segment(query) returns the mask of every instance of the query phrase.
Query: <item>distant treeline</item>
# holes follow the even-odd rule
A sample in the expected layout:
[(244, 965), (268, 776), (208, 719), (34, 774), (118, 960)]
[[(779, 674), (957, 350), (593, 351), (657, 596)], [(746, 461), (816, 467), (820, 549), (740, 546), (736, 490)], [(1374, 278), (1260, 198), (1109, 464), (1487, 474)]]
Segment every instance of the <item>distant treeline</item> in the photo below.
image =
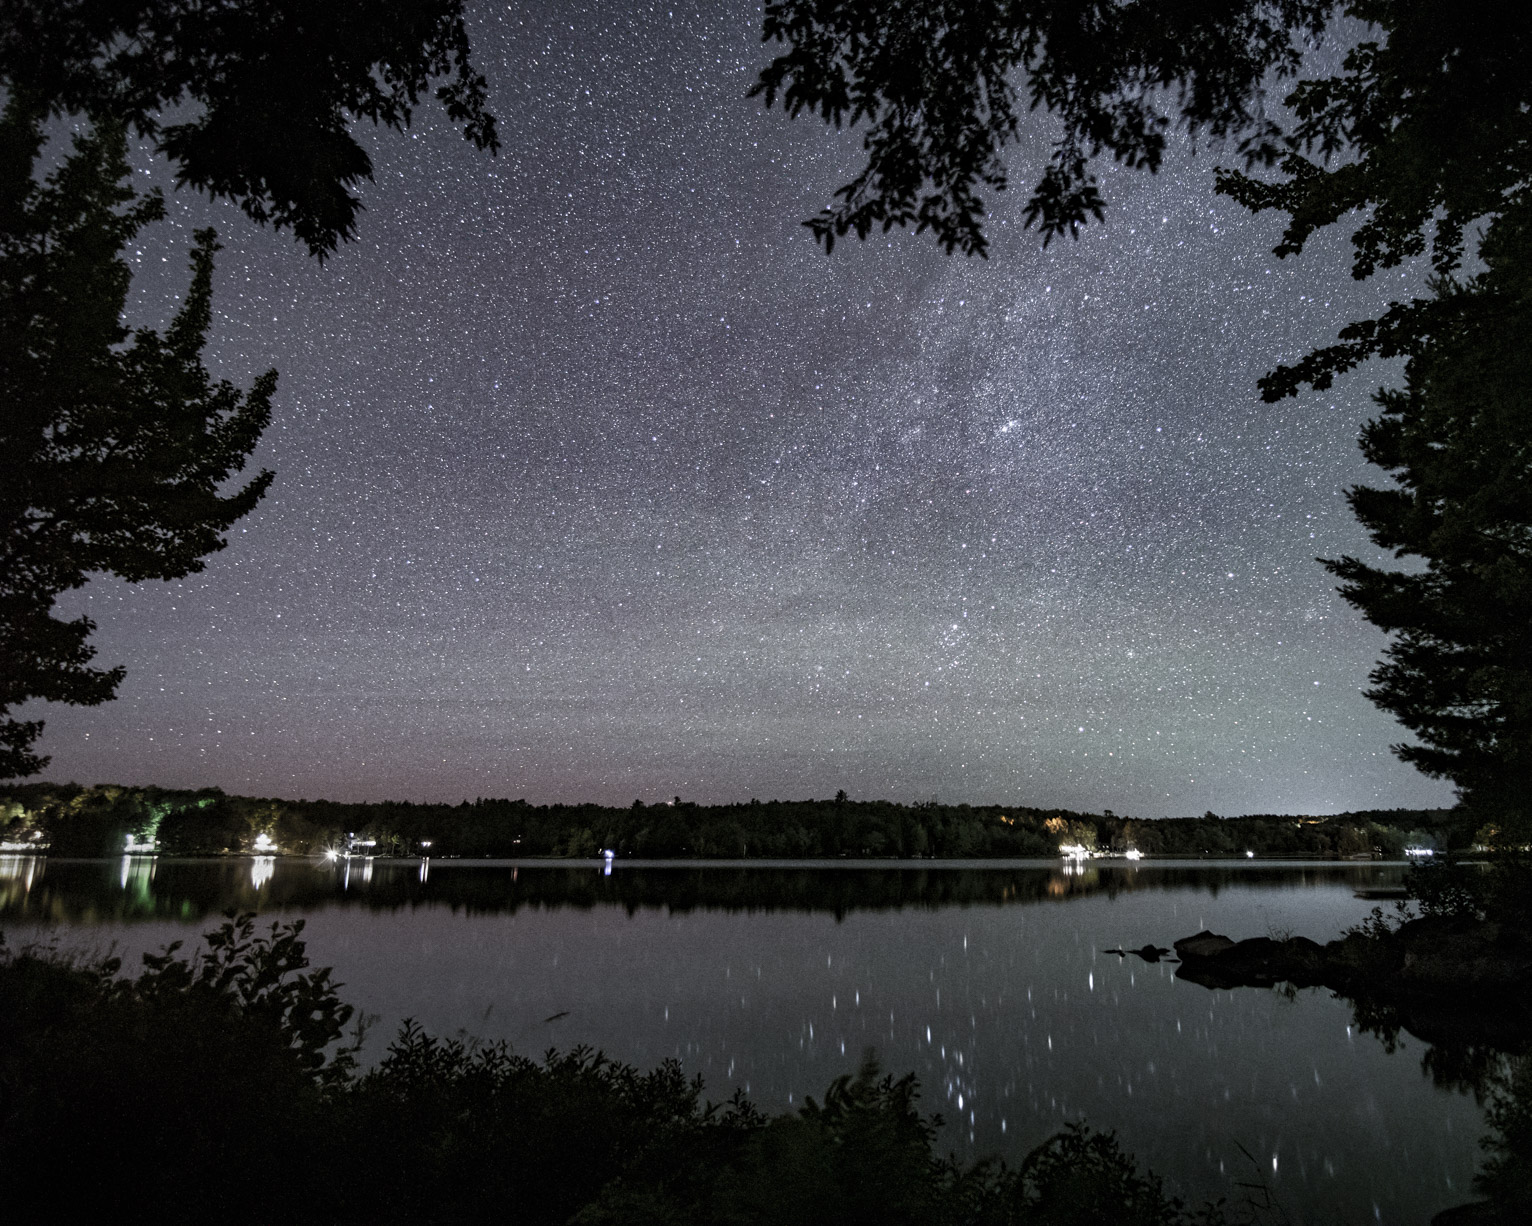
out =
[(760, 801), (706, 806), (682, 800), (617, 808), (594, 805), (534, 805), (522, 800), (481, 799), (456, 805), (385, 802), (364, 804), (240, 797), (214, 789), (178, 791), (147, 787), (34, 783), (0, 788), (0, 833), (7, 844), (47, 845), (52, 854), (95, 856), (123, 851), (129, 839), (172, 855), (247, 853), (268, 842), (289, 854), (316, 854), (345, 847), (348, 837), (375, 840), (378, 854), (472, 857), (556, 856), (592, 858), (608, 848), (621, 857), (692, 858), (938, 857), (967, 858), (1056, 856), (1065, 843), (1115, 853), (1135, 849), (1147, 856), (1225, 856), (1246, 854), (1309, 858), (1401, 855), (1406, 845), (1459, 846), (1472, 842), (1474, 831), (1453, 809), (1364, 811), (1328, 817), (1272, 816), (1146, 819), (1028, 807), (848, 800)]

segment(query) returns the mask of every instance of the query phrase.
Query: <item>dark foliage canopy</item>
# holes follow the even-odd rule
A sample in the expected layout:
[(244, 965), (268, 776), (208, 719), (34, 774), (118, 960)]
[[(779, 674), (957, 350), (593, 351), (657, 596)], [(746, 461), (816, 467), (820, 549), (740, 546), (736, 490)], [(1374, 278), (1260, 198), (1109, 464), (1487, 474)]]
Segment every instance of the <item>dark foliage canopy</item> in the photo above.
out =
[[(1526, 228), (1532, 132), (1532, 10), (1519, 6), (1420, 0), (1354, 0), (1333, 9), (1367, 24), (1367, 35), (1347, 52), (1335, 77), (1300, 81), (1285, 101), (1294, 118), (1270, 182), (1231, 170), (1220, 173), (1217, 188), (1254, 211), (1276, 209), (1290, 218), (1276, 256), (1297, 255), (1316, 230), (1357, 215), (1362, 221), (1352, 235), (1352, 276), (1359, 280), (1419, 257), (1428, 257), (1438, 279), (1456, 275), (1478, 234), (1484, 244), (1501, 225), (1517, 231)], [(1318, 349), (1293, 366), (1279, 368), (1260, 382), (1267, 401), (1294, 394), (1304, 383), (1323, 390), (1339, 374), (1374, 356), (1413, 355), (1455, 317), (1461, 307), (1435, 293), (1391, 306), (1379, 319), (1355, 322), (1341, 331), (1338, 344)], [(1520, 258), (1520, 244), (1512, 239), (1501, 258)]]
[(360, 202), (353, 191), (373, 173), (370, 158), (348, 129), (359, 118), (392, 129), (406, 128), (423, 96), (430, 90), (477, 149), (498, 149), (495, 119), (486, 109), (487, 83), (472, 67), (461, 0), (128, 0), (0, 0), (0, 79), (9, 89), (37, 100), (51, 112), (115, 118), (170, 159), (179, 184), (236, 201), (254, 221), (290, 228), (321, 259), (354, 234)]
[[(763, 38), (786, 46), (762, 72), (753, 91), (795, 116), (807, 110), (835, 125), (863, 125), (867, 163), (824, 212), (806, 223), (829, 249), (837, 237), (908, 225), (931, 232), (948, 251), (986, 254), (984, 188), (1006, 189), (1004, 151), (1019, 139), (1022, 108), (1054, 114), (1060, 130), (1025, 208), (1046, 242), (1102, 217), (1105, 205), (1092, 164), (1101, 157), (1155, 172), (1174, 129), (1228, 143), (1243, 168), (1220, 171), (1216, 188), (1254, 210), (1277, 209), (1291, 219), (1276, 255), (1296, 255), (1317, 230), (1358, 213), (1351, 275), (1359, 279), (1427, 254), (1439, 276), (1459, 268), (1472, 227), (1525, 208), (1532, 93), (1532, 11), (1475, 0), (1241, 0), (1213, 5), (1182, 0), (967, 2), (943, 0), (774, 0), (766, 5)], [(1267, 399), (1291, 395), (1304, 383), (1321, 388), (1371, 355), (1402, 356), (1428, 331), (1435, 303), (1429, 298), (1393, 306), (1380, 320), (1352, 324), (1333, 345), (1263, 379)], [(1332, 77), (1299, 79), (1304, 56), (1343, 17), (1365, 31)], [(1287, 115), (1267, 113), (1269, 84), (1294, 81), (1282, 98)]]
[(766, 6), (762, 37), (787, 46), (761, 74), (753, 92), (795, 117), (806, 110), (837, 126), (864, 124), (867, 164), (822, 214), (806, 223), (829, 251), (837, 237), (908, 225), (931, 231), (947, 251), (986, 255), (984, 188), (1003, 191), (1009, 183), (1002, 152), (1018, 140), (1023, 109), (1043, 109), (1059, 117), (1060, 132), (1026, 206), (1027, 222), (1038, 226), (1045, 243), (1103, 216), (1104, 203), (1091, 162), (1104, 153), (1129, 167), (1158, 170), (1170, 132), (1178, 126), (1217, 138), (1237, 138), (1245, 163), (1272, 164), (1285, 149), (1280, 128), (1262, 112), (1265, 80), (1295, 77), (1301, 65), (1301, 36), (1316, 36), (1334, 7), (1332, 0), (1247, 0), (1215, 5), (1166, 0), (1080, 2), (1076, 0), (771, 0)]

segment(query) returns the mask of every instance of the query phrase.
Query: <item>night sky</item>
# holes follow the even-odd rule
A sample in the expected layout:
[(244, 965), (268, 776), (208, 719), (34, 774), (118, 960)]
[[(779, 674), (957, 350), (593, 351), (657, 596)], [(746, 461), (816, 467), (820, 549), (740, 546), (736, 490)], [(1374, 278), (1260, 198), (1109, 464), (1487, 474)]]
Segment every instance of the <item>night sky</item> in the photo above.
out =
[(829, 796), (1031, 804), (1139, 814), (1306, 812), (1451, 803), (1452, 795), (1389, 754), (1404, 732), (1360, 695), (1384, 638), (1341, 602), (1315, 556), (1377, 556), (1351, 518), (1341, 490), (1369, 476), (1354, 441), (1385, 366), (1294, 401), (1261, 405), (1254, 380), (1418, 285), (1417, 271), (1353, 283), (1343, 234), (1326, 235), (1299, 260), (1272, 258), (1280, 220), (1251, 217), (1211, 192), (1218, 151), (1179, 147), (1159, 177), (1107, 170), (1108, 223), (1044, 251), (1019, 217), (1052, 124), (1039, 116), (1009, 160), (1017, 190), (995, 202), (989, 261), (945, 257), (926, 234), (844, 244), (828, 259), (801, 226), (855, 167), (859, 142), (744, 97), (766, 59), (755, 6), (482, 6), (469, 26), (506, 146), (498, 158), (475, 153), (432, 104), (407, 134), (379, 133), (359, 239), (322, 267), (282, 235), (183, 192), (141, 248), (130, 322), (162, 324), (185, 282), (190, 229), (211, 222), (221, 234), (209, 367), (244, 386), (270, 365), (281, 371), (274, 419), (254, 463), (277, 470), (274, 489), (199, 576), (138, 587), (101, 579), (63, 603), (97, 619), (98, 664), (128, 666), (118, 701), (99, 708), (45, 707), (49, 777), (341, 799), (519, 797), (541, 802)]

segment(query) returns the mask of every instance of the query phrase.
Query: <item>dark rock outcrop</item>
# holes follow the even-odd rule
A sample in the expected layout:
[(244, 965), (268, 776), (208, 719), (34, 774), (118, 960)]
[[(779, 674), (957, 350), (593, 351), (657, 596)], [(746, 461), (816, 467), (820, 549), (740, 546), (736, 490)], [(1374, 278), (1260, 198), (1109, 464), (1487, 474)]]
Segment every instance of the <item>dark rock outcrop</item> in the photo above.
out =
[(1279, 940), (1263, 937), (1238, 941), (1207, 930), (1174, 943), (1181, 962), (1176, 977), (1210, 988), (1270, 987), (1285, 983), (1298, 987), (1324, 986), (1360, 1004), (1371, 1017), (1383, 1016), (1423, 1037), (1484, 1030), (1483, 1041), (1497, 1042), (1510, 1032), (1532, 1033), (1532, 937), (1491, 922), (1435, 916), (1408, 921), (1395, 930), (1370, 933), (1354, 932), (1323, 945), (1302, 937)]
[(1184, 962), (1188, 960), (1207, 959), (1221, 954), (1234, 946), (1235, 942), (1229, 937), (1212, 933), (1207, 929), (1197, 934), (1174, 942), (1175, 952)]
[(1286, 981), (1301, 986), (1313, 986), (1323, 981), (1324, 948), (1306, 938), (1292, 938), (1280, 941), (1265, 937), (1252, 938), (1237, 942), (1209, 932), (1175, 943), (1183, 963), (1176, 976), (1208, 987), (1269, 986)]

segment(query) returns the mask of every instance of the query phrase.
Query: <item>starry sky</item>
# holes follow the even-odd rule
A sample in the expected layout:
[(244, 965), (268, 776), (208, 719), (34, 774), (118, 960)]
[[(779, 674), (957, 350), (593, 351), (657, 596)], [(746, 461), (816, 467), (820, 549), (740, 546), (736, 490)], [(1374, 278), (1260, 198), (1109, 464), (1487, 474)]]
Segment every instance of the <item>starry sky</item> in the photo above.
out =
[[(771, 53), (759, 43), (759, 7), (729, 3), (479, 5), (469, 27), (505, 145), (499, 157), (474, 152), (433, 105), (404, 133), (367, 133), (376, 168), (357, 240), (323, 266), (228, 206), (173, 193), (169, 221), (142, 236), (129, 322), (162, 325), (184, 288), (191, 229), (214, 223), (221, 238), (208, 366), (243, 386), (268, 366), (281, 372), (273, 422), (253, 462), (278, 480), (200, 575), (138, 586), (100, 578), (60, 603), (97, 620), (98, 663), (129, 668), (118, 701), (98, 708), (45, 707), (49, 777), (352, 800), (523, 796), (536, 802), (825, 796), (1010, 803), (1139, 814), (1306, 812), (1451, 804), (1451, 790), (1398, 763), (1387, 747), (1405, 734), (1360, 693), (1385, 639), (1339, 599), (1316, 556), (1374, 557), (1341, 492), (1369, 475), (1354, 443), (1384, 366), (1273, 407), (1259, 403), (1255, 379), (1419, 285), (1418, 269), (1353, 283), (1343, 234), (1325, 234), (1301, 258), (1276, 261), (1277, 218), (1252, 218), (1211, 191), (1219, 151), (1179, 142), (1158, 177), (1104, 169), (1107, 223), (1045, 250), (1021, 224), (1022, 190), (995, 200), (989, 261), (944, 256), (929, 237), (898, 233), (824, 254), (801, 224), (857, 166), (858, 137), (767, 111), (744, 95)], [(1019, 188), (1046, 154), (1052, 123), (1036, 115), (1008, 159)], [(163, 167), (140, 154), (141, 183), (169, 181)]]

